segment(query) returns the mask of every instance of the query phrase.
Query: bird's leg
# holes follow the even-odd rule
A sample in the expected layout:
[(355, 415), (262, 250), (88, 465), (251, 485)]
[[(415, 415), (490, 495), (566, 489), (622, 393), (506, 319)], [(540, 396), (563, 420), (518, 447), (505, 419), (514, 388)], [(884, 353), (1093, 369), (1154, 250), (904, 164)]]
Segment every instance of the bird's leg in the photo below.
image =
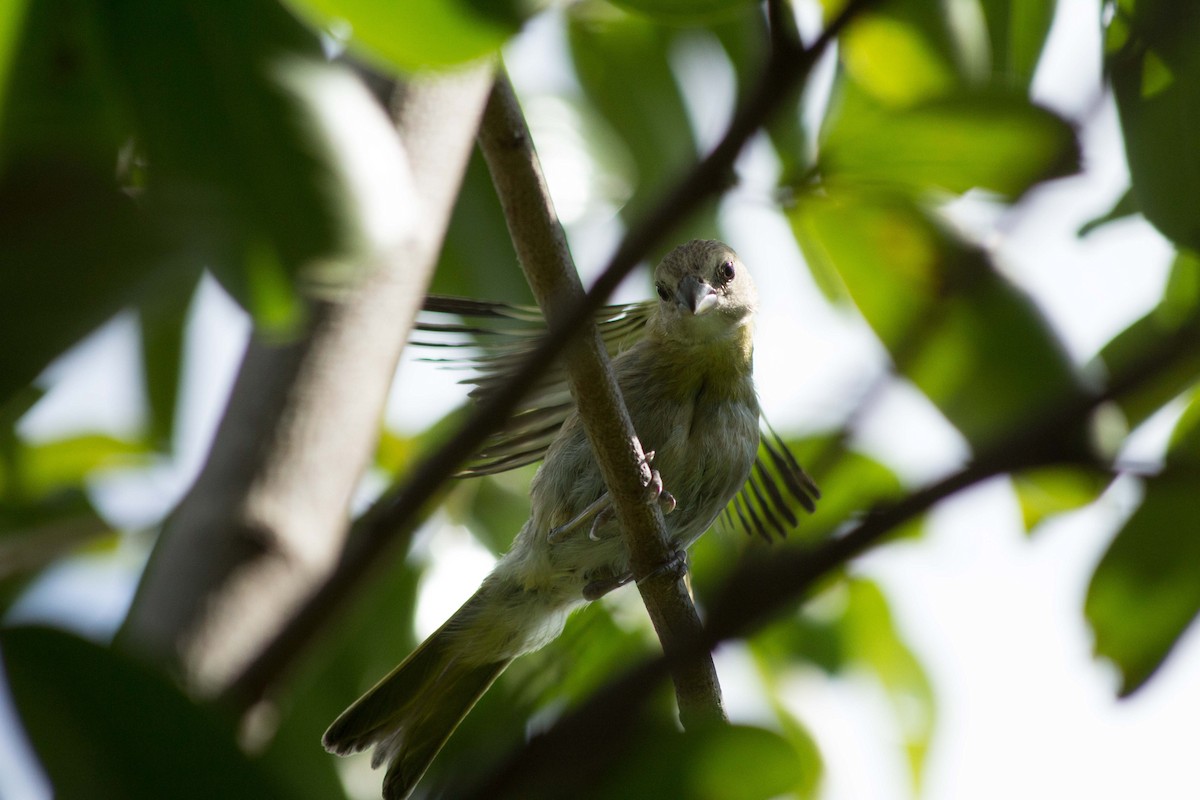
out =
[(595, 528), (602, 515), (611, 515), (611, 498), (606, 491), (572, 519), (561, 525), (551, 528), (548, 534), (548, 540), (552, 543), (560, 542), (573, 532), (580, 529), (587, 523), (593, 523), (589, 533), (590, 537), (594, 532)]
[[(611, 520), (614, 514), (610, 495), (606, 491), (576, 516), (561, 525), (551, 528), (548, 534), (548, 540), (552, 543), (558, 543), (590, 522), (588, 538), (593, 541), (600, 541), (599, 530)], [(657, 501), (665, 514), (671, 513), (676, 508), (676, 499), (664, 487), (660, 473), (648, 467), (655, 455), (655, 451), (650, 451), (645, 454), (644, 463), (649, 471), (649, 479), (647, 487), (647, 502)]]

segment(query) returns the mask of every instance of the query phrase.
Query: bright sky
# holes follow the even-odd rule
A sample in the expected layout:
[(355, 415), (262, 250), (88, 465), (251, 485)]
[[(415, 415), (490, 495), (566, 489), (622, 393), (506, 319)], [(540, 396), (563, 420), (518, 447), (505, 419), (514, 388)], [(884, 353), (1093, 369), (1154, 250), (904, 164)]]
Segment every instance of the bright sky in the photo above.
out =
[[(930, 673), (939, 704), (935, 739), (920, 796), (926, 800), (1045, 798), (1200, 798), (1200, 773), (1192, 768), (1200, 695), (1200, 636), (1193, 630), (1160, 674), (1132, 700), (1117, 702), (1112, 668), (1094, 661), (1081, 609), (1089, 572), (1139, 494), (1135, 484), (1120, 482), (1095, 506), (1046, 526), (1031, 540), (1023, 534), (1015, 502), (1005, 483), (998, 480), (945, 504), (931, 515), (924, 539), (887, 546), (856, 567), (885, 586), (901, 629)], [(1085, 173), (1040, 190), (1003, 218), (1003, 235), (996, 233), (997, 211), (970, 201), (955, 207), (955, 220), (986, 239), (1009, 275), (1035, 296), (1080, 361), (1154, 302), (1161, 290), (1171, 249), (1146, 223), (1115, 223), (1082, 241), (1074, 237), (1078, 224), (1108, 209), (1127, 183), (1114, 111), (1097, 97), (1099, 34), (1096, 0), (1059, 0), (1058, 19), (1035, 88), (1039, 100), (1084, 123)], [(732, 244), (754, 271), (763, 299), (756, 355), (760, 395), (775, 426), (793, 433), (827, 428), (841, 420), (883, 363), (878, 344), (821, 301), (796, 250), (790, 229), (769, 202), (773, 163), (766, 148), (756, 144), (740, 164), (746, 184), (723, 203), (722, 218)], [(178, 460), (147, 474), (112, 476), (97, 486), (97, 500), (114, 522), (133, 528), (149, 524), (174, 503), (200, 464), (237, 364), (248, 323), (211, 283), (204, 288), (189, 335)], [(612, 217), (588, 215), (621, 187), (585, 166), (572, 108), (543, 94), (571, 85), (565, 70), (547, 70), (546, 59), (565, 59), (557, 21), (543, 14), (507, 53), (510, 72), (525, 100), (548, 177), (586, 281), (610, 252), (620, 231)], [(828, 767), (823, 800), (908, 798), (906, 770), (888, 703), (868, 678), (830, 679), (798, 672), (790, 701), (817, 737)], [(132, 431), (142, 414), (133, 320), (121, 317), (59, 362), (49, 373), (54, 390), (25, 422), (25, 433), (47, 437), (78, 430)], [(116, 565), (80, 559), (44, 579), (12, 619), (48, 619), (103, 638), (123, 616), (143, 555), (138, 542), (130, 542)], [(892, 465), (910, 482), (921, 482), (952, 468), (966, 456), (962, 441), (915, 392), (889, 392), (867, 420), (858, 445)], [(418, 626), (430, 631), (452, 612), (490, 568), (491, 558), (461, 529), (443, 528), (427, 540), (435, 565), (423, 587)], [(676, 54), (688, 68), (684, 91), (704, 142), (721, 132), (734, 86), (726, 69), (708, 59), (714, 48), (700, 41)], [(421, 428), (462, 396), (453, 376), (407, 360), (390, 403), (389, 421), (404, 429)], [(39, 800), (50, 793), (23, 758), (5, 697), (0, 702), (0, 797)], [(717, 656), (733, 718), (760, 720), (765, 708), (744, 655), (730, 647)], [(1142, 436), (1142, 453), (1153, 457), (1165, 427)], [(797, 351), (805, 353), (805, 373), (798, 378), (792, 362)], [(629, 282), (623, 297), (641, 297), (641, 285)]]

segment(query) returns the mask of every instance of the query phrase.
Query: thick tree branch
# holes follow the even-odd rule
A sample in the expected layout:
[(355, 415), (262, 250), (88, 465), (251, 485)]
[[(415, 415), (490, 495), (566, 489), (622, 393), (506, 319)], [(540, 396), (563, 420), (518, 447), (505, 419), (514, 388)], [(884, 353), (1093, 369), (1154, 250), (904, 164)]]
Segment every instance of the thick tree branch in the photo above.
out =
[(426, 292), (481, 111), (488, 74), (419, 83), (399, 109), (398, 123), (411, 166), (410, 225), (397, 250), (381, 254), (361, 281), (330, 298), (311, 300), (309, 324), (299, 340), (281, 345), (253, 336), (207, 461), (196, 482), (170, 518), (159, 541), (122, 634), (124, 643), (178, 669), (191, 691), (203, 696), (220, 693), (278, 631), (335, 566), (343, 549), (350, 500), (377, 442), (379, 421), (399, 355)]
[[(679, 642), (699, 636), (702, 625), (681, 575), (661, 568), (673, 558), (659, 504), (646, 501), (646, 488), (650, 477), (643, 450), (629, 417), (597, 326), (591, 321), (570, 338), (564, 363), (571, 391), (613, 503), (631, 559), (635, 579), (665, 652), (676, 652)], [(545, 182), (523, 113), (506, 74), (501, 70), (485, 111), (480, 140), (519, 257), (529, 283), (552, 332), (561, 328), (563, 310), (583, 299), (584, 292)], [(681, 718), (685, 726), (724, 717), (719, 682), (709, 653), (672, 660), (672, 672)]]
[(1075, 395), (1046, 410), (1034, 424), (1023, 424), (1008, 437), (1002, 437), (963, 469), (892, 504), (878, 508), (843, 535), (813, 547), (787, 549), (737, 565), (711, 605), (708, 622), (701, 637), (684, 642), (680, 650), (640, 664), (593, 695), (582, 707), (560, 719), (553, 728), (536, 738), (474, 790), (456, 792), (457, 797), (496, 799), (522, 796), (531, 785), (548, 795), (586, 782), (589, 775), (601, 776), (619, 754), (621, 735), (638, 717), (638, 712), (671, 668), (671, 658), (689, 658), (733, 638), (748, 636), (796, 602), (811, 594), (825, 579), (843, 569), (851, 560), (886, 541), (890, 535), (946, 498), (976, 484), (1011, 472), (1059, 463), (1078, 463), (1080, 455), (1073, 434), (1098, 406), (1131, 393), (1169, 371), (1182, 359), (1189, 357), (1200, 342), (1200, 320), (1192, 320), (1111, 380), (1105, 391), (1089, 395)]
[(224, 701), (243, 708), (261, 698), (292, 657), (319, 631), (390, 547), (404, 542), (416, 527), (422, 512), (435, 500), (449, 476), (478, 449), (488, 434), (513, 411), (526, 389), (562, 353), (571, 334), (588, 319), (651, 248), (711, 196), (721, 191), (742, 147), (808, 74), (813, 66), (854, 16), (879, 0), (851, 0), (820, 36), (799, 55), (787, 57), (775, 54), (718, 146), (654, 206), (643, 221), (631, 228), (599, 280), (580, 301), (570, 303), (552, 335), (546, 336), (509, 379), (477, 406), (460, 429), (436, 451), (422, 460), (406, 481), (391, 488), (356, 524), (339, 567), (303, 606), (269, 647), (244, 671), (226, 693)]

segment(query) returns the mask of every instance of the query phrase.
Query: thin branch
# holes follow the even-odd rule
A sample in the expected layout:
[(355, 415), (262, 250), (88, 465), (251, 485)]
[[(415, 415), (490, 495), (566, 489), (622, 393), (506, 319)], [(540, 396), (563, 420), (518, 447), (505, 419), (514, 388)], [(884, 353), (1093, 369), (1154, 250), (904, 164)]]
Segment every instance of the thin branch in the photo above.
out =
[(672, 189), (627, 234), (598, 281), (584, 297), (559, 313), (549, 332), (510, 377), (473, 410), (466, 422), (448, 441), (418, 464), (406, 482), (390, 488), (356, 524), (339, 567), (294, 616), (278, 636), (232, 685), (223, 699), (234, 706), (247, 707), (261, 698), (297, 651), (310, 641), (393, 545), (398, 547), (411, 535), (423, 510), (438, 497), (446, 480), (475, 452), (487, 436), (514, 410), (527, 388), (562, 354), (571, 335), (605, 302), (615, 288), (661, 237), (665, 236), (711, 196), (721, 191), (742, 147), (808, 75), (814, 65), (854, 16), (879, 0), (851, 0), (810, 46), (797, 56), (786, 59), (774, 54), (745, 104), (736, 113), (719, 145)]
[[(702, 625), (682, 577), (660, 568), (673, 558), (659, 504), (645, 502), (649, 474), (643, 451), (629, 416), (596, 323), (590, 321), (570, 340), (565, 361), (568, 382), (622, 529), (638, 588), (666, 653), (678, 651), (680, 641), (699, 637)], [(521, 108), (506, 74), (501, 69), (484, 115), (480, 143), (507, 220), (511, 236), (531, 288), (550, 325), (560, 324), (563, 309), (579, 302), (584, 293), (563, 231), (555, 213)], [(692, 658), (672, 659), (672, 674), (683, 725), (725, 718), (716, 672), (709, 653), (698, 653)]]
[(1056, 463), (1079, 463), (1079, 454), (1071, 435), (1097, 406), (1127, 395), (1171, 369), (1182, 358), (1187, 358), (1200, 341), (1200, 319), (1178, 329), (1123, 373), (1114, 377), (1102, 393), (1071, 396), (1041, 416), (1036, 424), (1021, 424), (1011, 437), (1001, 439), (961, 470), (894, 503), (877, 509), (840, 537), (810, 548), (775, 551), (769, 556), (741, 563), (725, 582), (712, 605), (702, 637), (684, 643), (680, 651), (638, 665), (591, 696), (583, 706), (561, 718), (548, 732), (534, 739), (473, 790), (456, 792), (457, 797), (493, 799), (522, 796), (531, 785), (549, 797), (558, 789), (579, 785), (582, 776), (602, 775), (620, 751), (615, 742), (671, 668), (671, 658), (689, 658), (733, 638), (747, 636), (816, 589), (825, 579), (843, 569), (851, 560), (886, 541), (889, 535), (943, 500), (967, 488), (1003, 474)]

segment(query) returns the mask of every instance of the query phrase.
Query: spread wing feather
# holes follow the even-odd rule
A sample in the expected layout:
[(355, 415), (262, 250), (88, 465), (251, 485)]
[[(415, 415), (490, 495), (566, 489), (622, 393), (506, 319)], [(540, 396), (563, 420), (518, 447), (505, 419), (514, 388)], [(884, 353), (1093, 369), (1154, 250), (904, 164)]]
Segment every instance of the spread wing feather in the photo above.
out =
[[(423, 358), (448, 369), (470, 370), (470, 375), (460, 382), (472, 386), (468, 396), (476, 399), (507, 379), (513, 368), (525, 358), (545, 332), (545, 324), (538, 308), (453, 297), (429, 296), (423, 305), (426, 312), (457, 315), (462, 321), (419, 319), (415, 329), (429, 338), (414, 338), (411, 344), (438, 350), (440, 355)], [(812, 513), (820, 492), (772, 427), (763, 417), (758, 457), (747, 482), (722, 513), (725, 524), (770, 541), (774, 536), (783, 537), (799, 524), (798, 509)], [(471, 461), (457, 474), (461, 477), (491, 475), (541, 461), (573, 407), (562, 364), (555, 364), (533, 385), (505, 424), (489, 437)], [(596, 321), (610, 358), (640, 338), (654, 308), (654, 301), (604, 306), (596, 311)]]

